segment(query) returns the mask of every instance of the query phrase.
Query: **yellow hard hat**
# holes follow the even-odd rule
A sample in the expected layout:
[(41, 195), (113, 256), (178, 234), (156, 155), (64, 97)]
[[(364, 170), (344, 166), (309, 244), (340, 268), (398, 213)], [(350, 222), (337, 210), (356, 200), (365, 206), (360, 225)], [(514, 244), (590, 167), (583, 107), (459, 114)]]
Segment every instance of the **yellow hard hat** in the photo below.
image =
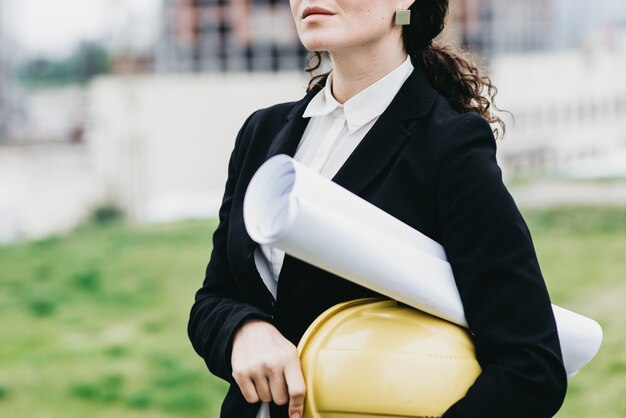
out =
[(340, 303), (328, 309), (311, 324), (298, 344), (298, 351), (307, 388), (303, 418), (378, 418), (439, 417), (454, 403), (464, 396), (481, 371), (475, 356), (474, 346), (466, 330), (458, 326), (392, 300), (368, 298)]

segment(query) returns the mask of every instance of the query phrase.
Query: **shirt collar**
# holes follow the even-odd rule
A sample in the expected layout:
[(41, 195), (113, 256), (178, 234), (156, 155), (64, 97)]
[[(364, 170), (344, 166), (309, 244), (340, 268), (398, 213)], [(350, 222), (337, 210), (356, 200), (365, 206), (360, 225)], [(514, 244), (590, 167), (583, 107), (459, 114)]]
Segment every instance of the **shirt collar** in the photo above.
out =
[(332, 72), (328, 77), (325, 87), (315, 95), (308, 105), (303, 115), (304, 118), (327, 115), (338, 109), (345, 115), (349, 132), (352, 134), (383, 113), (414, 69), (409, 56), (405, 60), (401, 65), (351, 98), (342, 105), (332, 96)]

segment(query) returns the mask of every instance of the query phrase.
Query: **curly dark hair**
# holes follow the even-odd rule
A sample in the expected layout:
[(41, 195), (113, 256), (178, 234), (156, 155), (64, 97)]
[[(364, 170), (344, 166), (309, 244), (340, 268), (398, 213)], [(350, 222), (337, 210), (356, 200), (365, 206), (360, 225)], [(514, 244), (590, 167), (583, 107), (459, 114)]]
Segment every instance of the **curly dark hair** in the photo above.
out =
[[(433, 42), (436, 37), (443, 31), (449, 8), (449, 0), (416, 0), (411, 7), (411, 24), (403, 27), (403, 41), (405, 49), (411, 58), (413, 65), (421, 67), (431, 85), (448, 100), (453, 109), (460, 113), (477, 112), (491, 124), (499, 125), (494, 130), (495, 137), (503, 137), (506, 130), (505, 122), (494, 111), (501, 112), (494, 102), (498, 91), (496, 87), (485, 73), (474, 61), (468, 52), (458, 48)], [(307, 71), (312, 75), (307, 90), (311, 90), (321, 79), (327, 76), (330, 72), (314, 75), (322, 67), (322, 52), (314, 51), (309, 56)]]

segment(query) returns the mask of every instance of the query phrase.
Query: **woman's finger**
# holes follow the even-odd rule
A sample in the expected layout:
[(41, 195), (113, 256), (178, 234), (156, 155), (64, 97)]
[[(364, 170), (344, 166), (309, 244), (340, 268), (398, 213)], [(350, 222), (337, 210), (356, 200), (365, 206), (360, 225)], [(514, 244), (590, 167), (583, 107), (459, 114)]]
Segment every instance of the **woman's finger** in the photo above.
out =
[(259, 402), (260, 399), (257, 392), (254, 382), (247, 376), (243, 377), (234, 373), (233, 376), (242, 393), (244, 397), (248, 403), (254, 403)]
[(269, 377), (269, 384), (272, 397), (274, 403), (278, 405), (282, 405), (286, 404), (289, 400), (289, 395), (287, 390), (287, 386), (283, 372), (282, 367), (281, 369), (272, 371), (271, 375)]
[(264, 402), (272, 402), (272, 396), (269, 385), (267, 375), (263, 374), (257, 374), (259, 375), (253, 376), (253, 380), (256, 391), (260, 400)]
[(285, 379), (289, 396), (289, 418), (300, 418), (303, 414), (305, 394), (306, 394), (306, 387), (301, 369), (299, 358), (296, 356), (294, 360), (288, 363), (285, 369), (284, 374)]

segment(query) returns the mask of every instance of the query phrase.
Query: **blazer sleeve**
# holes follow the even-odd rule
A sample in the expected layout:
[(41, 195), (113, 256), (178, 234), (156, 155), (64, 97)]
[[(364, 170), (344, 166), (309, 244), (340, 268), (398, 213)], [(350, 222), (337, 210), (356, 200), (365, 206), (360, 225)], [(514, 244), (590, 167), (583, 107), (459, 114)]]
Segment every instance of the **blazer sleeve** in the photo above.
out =
[(229, 161), (227, 181), (219, 213), (219, 223), (212, 237), (213, 248), (206, 270), (202, 287), (197, 291), (188, 322), (188, 335), (195, 350), (204, 360), (209, 370), (215, 375), (233, 384), (231, 360), (232, 340), (240, 325), (249, 318), (260, 318), (272, 323), (272, 318), (259, 308), (242, 301), (228, 263), (227, 248), (227, 240), (229, 217), (234, 190), (239, 170), (237, 155), (248, 125), (254, 114), (248, 118), (239, 132)]
[(497, 164), (495, 139), (487, 121), (476, 113), (466, 113), (448, 131), (447, 138), (439, 144), (436, 178), (436, 196), (438, 211), (438, 223), (441, 239), (454, 273), (482, 372), (467, 394), (444, 414), (443, 418), (531, 417), (536, 418), (551, 417), (558, 411), (564, 399), (567, 382), (554, 318), (549, 298), (528, 229), (511, 196), (503, 184), (500, 169)]

